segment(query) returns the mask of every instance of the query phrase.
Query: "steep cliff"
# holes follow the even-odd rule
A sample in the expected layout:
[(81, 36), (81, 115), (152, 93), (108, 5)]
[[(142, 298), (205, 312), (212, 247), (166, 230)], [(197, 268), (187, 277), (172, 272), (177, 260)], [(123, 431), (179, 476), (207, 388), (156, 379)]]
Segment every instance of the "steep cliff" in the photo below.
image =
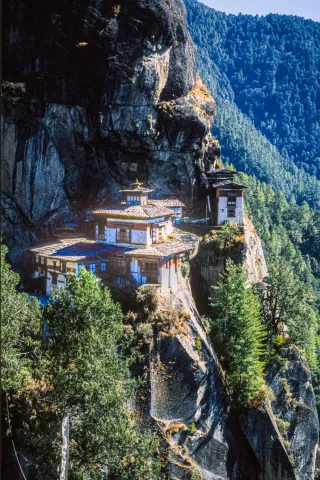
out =
[(18, 258), (22, 248), (29, 244), (35, 236), (43, 235), (52, 223), (75, 218), (87, 207), (116, 195), (117, 187), (137, 177), (155, 186), (156, 194), (172, 192), (181, 195), (189, 192), (191, 183), (206, 162), (212, 162), (220, 152), (209, 133), (210, 123), (215, 111), (215, 103), (196, 76), (193, 48), (187, 28), (185, 7), (183, 0), (118, 1), (100, 2), (95, 0), (50, 1), (42, 6), (23, 2), (4, 2), (4, 80), (3, 84), (4, 116), (2, 123), (3, 157), (3, 228), (5, 241), (9, 244), (12, 258)]
[(212, 286), (217, 284), (220, 275), (224, 270), (226, 259), (230, 258), (236, 263), (243, 264), (249, 284), (260, 282), (267, 274), (267, 269), (266, 262), (260, 238), (257, 234), (251, 221), (245, 216), (244, 229), (237, 234), (233, 239), (224, 239), (219, 234), (219, 228), (205, 235), (200, 242), (197, 256), (194, 257), (191, 263), (193, 292), (202, 312), (205, 312), (208, 304), (208, 300), (212, 295)]
[[(151, 344), (150, 357), (150, 414), (162, 433), (167, 451), (169, 477), (184, 480), (194, 478), (208, 480), (224, 479), (269, 480), (297, 480), (297, 474), (278, 428), (270, 403), (263, 409), (252, 408), (241, 414), (233, 410), (224, 378), (224, 374), (213, 350), (205, 328), (195, 306), (187, 281), (174, 293), (160, 299), (160, 311), (170, 310), (177, 313), (176, 319), (168, 325), (163, 321), (161, 328), (157, 327), (155, 338)], [(314, 448), (314, 438), (306, 447), (305, 451), (312, 455)]]

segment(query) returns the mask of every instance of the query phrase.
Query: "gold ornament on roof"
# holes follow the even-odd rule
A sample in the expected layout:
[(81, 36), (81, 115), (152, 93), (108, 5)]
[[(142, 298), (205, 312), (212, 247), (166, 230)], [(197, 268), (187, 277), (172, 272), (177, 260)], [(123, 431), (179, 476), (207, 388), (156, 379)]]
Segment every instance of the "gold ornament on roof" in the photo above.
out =
[(139, 181), (136, 177), (136, 180), (134, 184), (134, 185), (141, 186), (143, 185), (143, 182), (139, 182)]

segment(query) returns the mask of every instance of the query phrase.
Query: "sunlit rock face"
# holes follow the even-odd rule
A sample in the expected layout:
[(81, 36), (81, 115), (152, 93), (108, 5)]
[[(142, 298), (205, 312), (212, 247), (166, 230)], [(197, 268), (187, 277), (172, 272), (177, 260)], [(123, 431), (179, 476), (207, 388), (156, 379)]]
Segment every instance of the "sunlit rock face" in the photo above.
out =
[(30, 6), (28, 1), (4, 3), (5, 30), (4, 35), (4, 101), (3, 138), (4, 160), (3, 173), (4, 214), (3, 231), (13, 257), (18, 259), (20, 251), (36, 237), (47, 232), (51, 224), (72, 219), (87, 207), (117, 196), (118, 187), (137, 177), (155, 188), (155, 194), (173, 193), (177, 195), (189, 194), (192, 182), (206, 163), (213, 162), (220, 151), (209, 134), (210, 124), (215, 112), (215, 103), (196, 76), (194, 53), (187, 27), (183, 0), (166, 0), (102, 2), (91, 1), (50, 1), (45, 4)]

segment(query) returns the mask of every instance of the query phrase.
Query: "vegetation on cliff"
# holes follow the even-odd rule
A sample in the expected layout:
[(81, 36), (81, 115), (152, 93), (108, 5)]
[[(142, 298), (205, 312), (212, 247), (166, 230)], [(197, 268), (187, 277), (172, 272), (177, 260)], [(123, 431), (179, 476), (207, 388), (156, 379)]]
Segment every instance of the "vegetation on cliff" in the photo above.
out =
[(246, 279), (242, 266), (238, 266), (228, 259), (220, 281), (214, 289), (214, 294), (212, 302), (213, 311), (210, 323), (211, 329), (211, 335), (214, 347), (226, 372), (227, 384), (233, 400), (234, 405), (240, 406), (245, 403), (252, 402), (263, 385), (266, 330), (262, 322), (260, 306), (257, 298), (251, 288), (246, 288)]
[[(79, 276), (69, 276), (68, 291), (57, 289), (49, 306), (42, 311), (36, 303), (15, 291), (17, 276), (10, 269), (4, 258), (5, 254), (3, 249), (1, 278), (2, 290), (2, 316), (5, 320), (4, 325), (2, 360), (6, 368), (2, 370), (2, 395), (9, 395), (9, 411), (6, 411), (6, 402), (3, 403), (5, 418), (10, 417), (15, 433), (9, 433), (22, 455), (27, 458), (34, 478), (56, 479), (61, 459), (61, 421), (64, 416), (69, 415), (70, 425), (69, 479), (106, 478), (107, 471), (113, 478), (160, 479), (159, 464), (155, 458), (157, 450), (157, 438), (151, 434), (141, 431), (132, 410), (129, 406), (133, 393), (132, 386), (125, 360), (119, 354), (119, 346), (122, 336), (122, 314), (119, 305), (114, 303), (107, 288), (89, 272), (82, 270)], [(26, 319), (29, 328), (33, 327), (33, 336), (40, 334), (40, 319), (50, 332), (45, 342), (29, 341), (30, 332), (26, 331)]]

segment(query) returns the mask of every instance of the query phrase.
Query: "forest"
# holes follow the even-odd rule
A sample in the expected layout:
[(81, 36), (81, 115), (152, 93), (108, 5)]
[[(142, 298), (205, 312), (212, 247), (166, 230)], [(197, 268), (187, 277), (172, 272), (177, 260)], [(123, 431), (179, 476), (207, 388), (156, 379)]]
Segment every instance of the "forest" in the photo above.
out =
[(246, 210), (262, 240), (269, 267), (273, 269), (280, 263), (285, 262), (287, 271), (296, 278), (295, 283), (301, 282), (301, 287), (308, 298), (307, 302), (317, 312), (318, 340), (314, 339), (318, 360), (314, 362), (314, 385), (319, 399), (320, 390), (319, 349), (320, 265), (320, 153), (319, 118), (320, 96), (319, 74), (320, 62), (320, 23), (298, 17), (271, 14), (264, 17), (248, 15), (228, 15), (210, 8), (195, 0), (186, 0), (189, 28), (197, 50), (197, 62), (199, 73), (217, 102), (217, 114), (211, 131), (220, 142), (223, 162), (241, 172), (238, 180), (249, 186), (245, 195)]
[(320, 173), (319, 113), (320, 95), (319, 81), (320, 53), (320, 30), (319, 23), (297, 17), (271, 14), (264, 17), (245, 15), (228, 15), (210, 8), (194, 0), (186, 0), (190, 32), (197, 49), (198, 68), (203, 81), (209, 88), (217, 103), (217, 114), (212, 131), (221, 143), (224, 159), (246, 173), (253, 174), (259, 179), (272, 185), (275, 190), (283, 192), (288, 200), (292, 195), (300, 204), (304, 199), (313, 207), (319, 207), (320, 191), (319, 183)]

